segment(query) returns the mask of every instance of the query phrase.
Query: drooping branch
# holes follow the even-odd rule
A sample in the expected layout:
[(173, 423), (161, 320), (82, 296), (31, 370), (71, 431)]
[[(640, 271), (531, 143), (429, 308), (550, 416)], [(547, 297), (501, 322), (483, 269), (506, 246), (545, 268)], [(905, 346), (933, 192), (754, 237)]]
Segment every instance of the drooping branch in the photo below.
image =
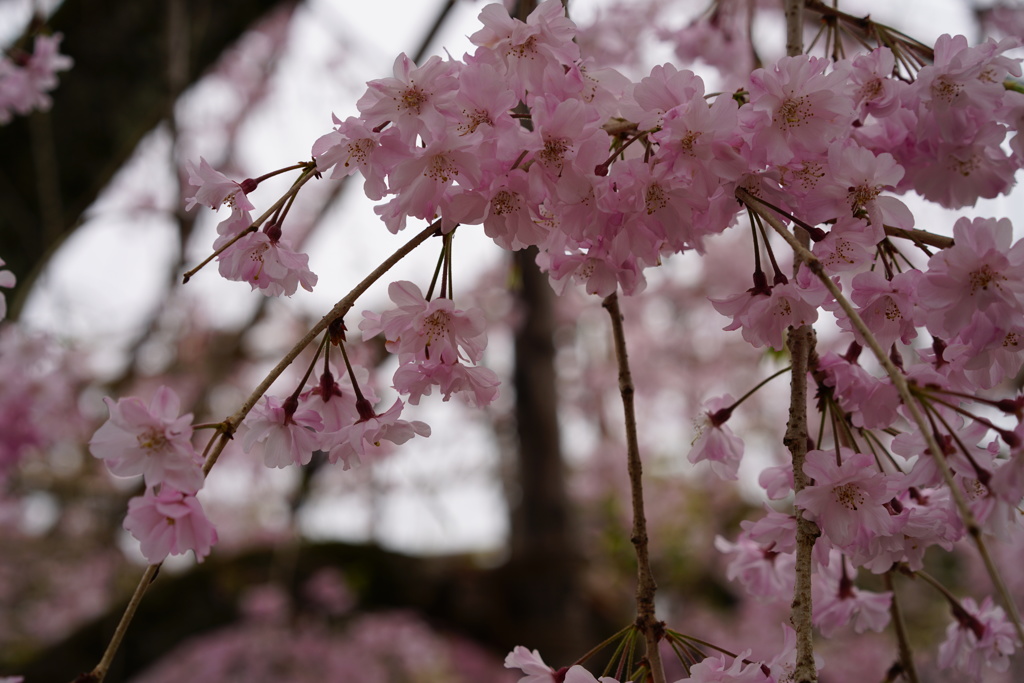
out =
[[(203, 467), (203, 475), (208, 475), (226, 446), (244, 419), (277, 378), (282, 374), (307, 346), (313, 342), (333, 321), (343, 317), (366, 290), (389, 270), (422, 243), (437, 233), (441, 221), (435, 221), (408, 241), (380, 265), (343, 298), (291, 348), (243, 403), (237, 412), (225, 420), (219, 429), (214, 442), (207, 455)], [(148, 587), (155, 577), (160, 565), (154, 565), (147, 568), (99, 664), (83, 679), (92, 683), (102, 683), (113, 659), (122, 641), (133, 616)]]

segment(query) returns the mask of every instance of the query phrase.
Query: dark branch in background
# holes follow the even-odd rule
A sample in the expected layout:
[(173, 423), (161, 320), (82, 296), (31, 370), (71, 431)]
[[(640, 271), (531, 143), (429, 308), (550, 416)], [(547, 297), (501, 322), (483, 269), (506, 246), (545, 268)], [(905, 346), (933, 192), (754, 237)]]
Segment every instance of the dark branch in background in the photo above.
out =
[[(19, 280), (11, 300), (12, 317), (17, 316), (27, 292), (51, 255), (78, 226), (83, 213), (131, 155), (139, 141), (165, 118), (167, 110), (167, 67), (164, 55), (167, 15), (163, 4), (114, 0), (67, 0), (49, 22), (50, 28), (65, 35), (61, 50), (76, 61), (73, 69), (60, 75), (60, 85), (53, 93), (53, 109), (48, 113), (18, 118), (0, 129), (0, 206), (0, 253)], [(189, 18), (187, 83), (194, 82), (252, 23), (271, 10), (296, 4), (294, 0), (186, 0)]]

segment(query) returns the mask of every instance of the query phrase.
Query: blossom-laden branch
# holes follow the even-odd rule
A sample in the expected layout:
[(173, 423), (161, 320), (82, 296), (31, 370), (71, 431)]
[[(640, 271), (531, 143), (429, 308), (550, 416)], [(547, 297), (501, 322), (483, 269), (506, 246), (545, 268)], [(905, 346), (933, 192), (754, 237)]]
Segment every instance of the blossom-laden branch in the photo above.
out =
[(642, 474), (642, 463), (640, 457), (634, 402), (635, 389), (629, 365), (622, 315), (620, 311), (617, 293), (604, 298), (603, 305), (610, 317), (618, 372), (619, 389), (623, 405), (627, 446), (627, 456), (633, 516), (631, 539), (637, 557), (638, 581), (636, 593), (637, 611), (637, 625), (644, 635), (646, 643), (646, 655), (654, 683), (665, 683), (666, 679), (658, 645), (664, 634), (664, 624), (656, 619), (654, 600), (657, 587), (650, 564), (649, 543), (644, 505)]
[(934, 429), (929, 425), (912, 393), (905, 376), (896, 366), (889, 354), (882, 347), (874, 334), (865, 323), (856, 309), (829, 276), (820, 260), (801, 244), (782, 222), (763, 207), (754, 196), (742, 189), (737, 189), (737, 198), (754, 210), (784, 239), (808, 268), (823, 284), (871, 350), (891, 381), (926, 447), (936, 464), (955, 504), (964, 525), (976, 547), (996, 590), (1008, 611), (1019, 641), (1024, 643), (1024, 630), (1016, 605), (991, 557), (981, 533), (981, 528), (974, 514), (964, 498), (964, 494), (955, 480), (935, 435)]
[[(399, 248), (331, 308), (283, 357), (243, 402), (238, 411), (217, 425), (217, 433), (211, 440), (202, 468), (202, 477), (207, 476), (230, 440), (245, 418), (274, 382), (309, 345), (335, 321), (342, 319), (362, 294), (401, 260), (428, 239), (438, 233), (439, 223), (435, 222), (429, 225)], [(100, 661), (92, 671), (79, 679), (91, 683), (102, 683), (135, 613), (147, 589), (156, 577), (162, 562), (157, 561), (147, 567)], [(160, 434), (159, 442), (164, 443), (166, 439)]]

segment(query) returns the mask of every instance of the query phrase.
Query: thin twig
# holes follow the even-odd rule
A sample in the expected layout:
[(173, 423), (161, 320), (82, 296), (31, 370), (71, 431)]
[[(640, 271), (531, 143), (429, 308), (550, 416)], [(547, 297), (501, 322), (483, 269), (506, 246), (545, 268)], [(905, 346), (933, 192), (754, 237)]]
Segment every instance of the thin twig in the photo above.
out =
[(918, 229), (904, 229), (891, 226), (884, 226), (886, 235), (892, 237), (898, 237), (910, 240), (916, 244), (932, 246), (940, 249), (944, 249), (953, 246), (954, 242), (953, 238)]
[(146, 590), (156, 577), (162, 563), (148, 566), (138, 584), (100, 661), (88, 676), (88, 680), (101, 683), (109, 669), (114, 657), (141, 602)]
[(893, 579), (893, 572), (889, 571), (884, 574), (884, 579), (887, 590), (892, 594), (890, 610), (893, 624), (897, 637), (902, 671), (909, 683), (919, 683), (919, 681), (913, 659), (905, 624), (902, 615)]
[(649, 555), (649, 544), (644, 507), (642, 479), (642, 465), (639, 451), (634, 401), (635, 390), (630, 372), (622, 318), (616, 292), (604, 299), (603, 305), (610, 315), (618, 370), (619, 387), (623, 405), (627, 446), (628, 471), (630, 480), (633, 516), (631, 539), (637, 557), (638, 569), (638, 583), (636, 592), (637, 608), (637, 625), (643, 633), (646, 641), (646, 655), (654, 683), (665, 683), (666, 679), (659, 649), (659, 642), (663, 634), (664, 624), (656, 619), (654, 600), (657, 587), (650, 564)]

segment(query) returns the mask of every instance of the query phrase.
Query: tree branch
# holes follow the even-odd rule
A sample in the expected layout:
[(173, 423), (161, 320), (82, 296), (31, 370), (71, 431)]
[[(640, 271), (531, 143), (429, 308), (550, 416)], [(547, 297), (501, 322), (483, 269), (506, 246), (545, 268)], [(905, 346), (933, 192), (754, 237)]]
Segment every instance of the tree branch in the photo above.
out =
[(617, 363), (619, 370), (619, 387), (623, 405), (627, 446), (628, 469), (630, 481), (633, 516), (631, 540), (636, 553), (638, 566), (638, 583), (636, 592), (637, 612), (637, 625), (643, 633), (646, 641), (646, 654), (654, 683), (665, 683), (666, 679), (660, 656), (659, 645), (665, 625), (656, 618), (654, 600), (657, 587), (650, 564), (649, 555), (649, 545), (644, 506), (642, 478), (642, 464), (640, 459), (634, 401), (635, 392), (629, 366), (622, 316), (619, 308), (617, 292), (605, 298), (603, 305), (610, 317)]

